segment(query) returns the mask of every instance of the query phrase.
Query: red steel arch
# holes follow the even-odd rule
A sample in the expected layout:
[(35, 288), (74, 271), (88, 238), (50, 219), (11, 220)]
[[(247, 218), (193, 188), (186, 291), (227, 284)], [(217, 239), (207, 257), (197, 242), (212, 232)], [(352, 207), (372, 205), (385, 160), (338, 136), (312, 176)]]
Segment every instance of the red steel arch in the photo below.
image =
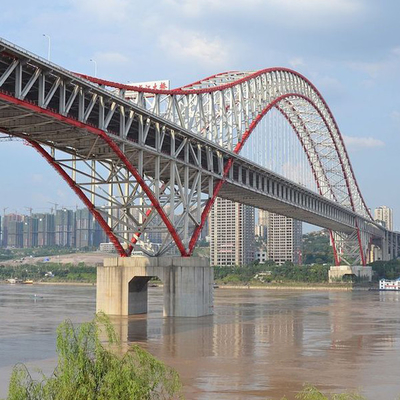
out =
[[(127, 85), (83, 75), (80, 76), (94, 83), (122, 90), (131, 90), (156, 96), (182, 98), (192, 96), (214, 96), (218, 93), (222, 93), (236, 88), (249, 86), (255, 79), (269, 76), (281, 85), (283, 79), (288, 78), (289, 80), (298, 79), (304, 90), (286, 92), (281, 94), (270, 102), (262, 105), (262, 111), (253, 115), (249, 126), (234, 145), (233, 152), (239, 154), (245, 142), (260, 121), (271, 108), (275, 107), (282, 112), (280, 104), (283, 100), (299, 99), (310, 104), (323, 122), (332, 141), (347, 189), (347, 196), (351, 209), (367, 218), (373, 220), (359, 188), (343, 139), (333, 114), (319, 91), (307, 78), (295, 71), (285, 68), (269, 68), (251, 73), (232, 71), (214, 75), (177, 89), (165, 90), (149, 89)], [(210, 210), (223, 183), (223, 179), (215, 185), (213, 195), (208, 201), (202, 213), (201, 221), (193, 233), (189, 245), (188, 252), (191, 254)], [(362, 243), (360, 228), (357, 226), (357, 234), (361, 263), (365, 264), (366, 245)], [(337, 253), (334, 239), (332, 234), (336, 265), (340, 263), (340, 257)], [(225, 165), (224, 177), (226, 177), (232, 165), (232, 159)], [(333, 189), (330, 187), (330, 193), (333, 199), (338, 200)], [(314, 166), (311, 166), (319, 188), (321, 184), (316, 177)], [(288, 116), (283, 114), (292, 126), (294, 125)], [(308, 149), (303, 146), (309, 161)], [(328, 179), (329, 186), (334, 186)], [(232, 103), (225, 108), (233, 107)], [(295, 128), (296, 135), (300, 135)], [(280, 74), (286, 74), (284, 78)], [(320, 102), (318, 106), (315, 101)], [(185, 103), (189, 105), (189, 100)], [(336, 130), (336, 136), (333, 131)]]
[[(274, 107), (278, 110), (293, 128), (307, 156), (321, 195), (351, 210), (352, 223), (342, 236), (340, 254), (347, 235), (357, 242), (360, 262), (365, 263), (366, 238), (373, 230), (367, 227), (372, 219), (359, 188), (340, 131), (328, 105), (314, 85), (301, 74), (286, 68), (269, 68), (254, 72), (231, 71), (220, 73), (173, 90), (147, 89), (69, 72), (1, 39), (3, 49), (0, 53), (0, 99), (2, 114), (2, 131), (24, 138), (57, 170), (87, 206), (105, 230), (121, 255), (128, 255), (138, 239), (145, 248), (147, 237), (140, 239), (143, 232), (160, 232), (168, 234), (157, 254), (164, 254), (174, 243), (183, 257), (191, 254), (206, 218), (233, 164), (234, 154), (239, 154), (260, 120)], [(107, 198), (95, 191), (108, 187)], [(204, 205), (204, 193), (209, 193), (209, 198)], [(124, 249), (119, 240), (128, 244), (128, 250)], [(327, 141), (318, 141), (314, 132)], [(141, 214), (137, 217), (132, 214), (139, 209)], [(68, 158), (55, 157), (60, 152)], [(42, 146), (49, 146), (52, 150), (47, 152)], [(75, 166), (77, 158), (82, 169)], [(114, 211), (121, 214), (116, 219)], [(125, 96), (127, 91), (134, 94)]]
[[(183, 257), (189, 256), (177, 232), (152, 192), (144, 180), (115, 142), (102, 130), (92, 126), (59, 114), (51, 110), (44, 109), (27, 101), (18, 99), (8, 94), (0, 92), (0, 99), (7, 101), (8, 103), (17, 105), (40, 114), (44, 114), (57, 120), (65, 122), (72, 126), (84, 129), (88, 132), (99, 137), (106, 142), (111, 149), (125, 165), (128, 171), (133, 175), (148, 197), (162, 219), (175, 242), (178, 249)], [(38, 143), (23, 136), (30, 144), (34, 148), (39, 152), (42, 156), (60, 175), (67, 183), (83, 202), (102, 227), (120, 255), (125, 258), (129, 253), (124, 250), (116, 237), (108, 225), (91, 202), (62, 168), (57, 165), (54, 160)], [(19, 136), (19, 134), (14, 132), (8, 132), (3, 127), (2, 131), (12, 136)]]
[[(269, 73), (287, 73), (296, 77), (307, 84), (315, 93), (324, 106), (338, 134), (338, 139), (343, 150), (343, 154), (339, 151), (338, 144), (334, 139), (337, 155), (343, 168), (348, 164), (350, 171), (350, 176), (343, 170), (348, 185), (351, 178), (356, 187), (357, 193), (360, 197), (362, 202), (363, 213), (373, 219), (366, 204), (358, 185), (339, 127), (327, 103), (321, 94), (308, 78), (293, 70), (286, 68), (267, 68), (252, 73), (248, 73), (233, 71), (217, 74), (179, 88), (170, 90), (162, 90), (146, 88), (125, 84), (97, 78), (81, 74), (76, 74), (81, 77), (97, 84), (122, 90), (132, 90), (139, 93), (144, 93), (169, 96), (184, 95), (182, 96), (208, 94), (218, 92), (236, 87), (253, 79)], [(332, 132), (328, 125), (327, 121), (313, 101), (300, 93), (285, 93), (285, 97), (299, 97), (314, 104), (315, 109), (320, 115), (329, 130), (329, 134), (333, 137)], [(209, 82), (216, 78), (224, 78), (228, 79), (227, 83), (204, 87)], [(263, 109), (260, 114), (255, 117), (258, 121), (260, 117), (265, 115), (268, 105), (264, 105)], [(246, 131), (243, 135), (250, 135), (252, 129)], [(349, 193), (351, 201), (353, 201), (353, 193)], [(236, 74), (240, 76), (240, 79), (235, 79)]]

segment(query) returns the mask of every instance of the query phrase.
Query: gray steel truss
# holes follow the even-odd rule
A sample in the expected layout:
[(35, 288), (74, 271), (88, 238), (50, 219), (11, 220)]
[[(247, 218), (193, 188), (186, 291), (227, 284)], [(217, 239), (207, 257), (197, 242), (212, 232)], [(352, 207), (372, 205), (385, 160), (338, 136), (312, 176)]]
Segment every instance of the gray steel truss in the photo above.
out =
[[(27, 140), (62, 176), (100, 222), (122, 255), (128, 254), (137, 247), (151, 256), (178, 250), (183, 257), (190, 255), (209, 208), (217, 195), (302, 220), (332, 230), (338, 262), (366, 263), (371, 241), (380, 242), (387, 257), (395, 257), (399, 250), (397, 234), (389, 232), (372, 220), (359, 189), (337, 125), (327, 105), (314, 86), (306, 79), (293, 71), (282, 69), (221, 74), (173, 91), (160, 91), (141, 89), (88, 77), (78, 76), (0, 39), (0, 130), (7, 134)], [(317, 194), (243, 158), (239, 154), (246, 140), (262, 117), (273, 107), (278, 109), (295, 131), (307, 155), (319, 190)], [(129, 100), (125, 98), (127, 89), (131, 92)]]

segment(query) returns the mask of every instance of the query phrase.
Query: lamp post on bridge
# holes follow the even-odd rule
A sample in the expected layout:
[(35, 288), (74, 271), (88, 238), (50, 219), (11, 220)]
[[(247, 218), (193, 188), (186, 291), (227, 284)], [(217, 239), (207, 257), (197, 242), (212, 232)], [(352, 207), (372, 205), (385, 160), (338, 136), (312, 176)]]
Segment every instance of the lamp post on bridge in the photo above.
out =
[(52, 60), (51, 59), (51, 37), (49, 35), (45, 34), (42, 35), (48, 39), (48, 61)]
[(97, 64), (96, 60), (92, 59), (89, 60), (94, 63), (94, 76), (96, 79), (97, 75)]

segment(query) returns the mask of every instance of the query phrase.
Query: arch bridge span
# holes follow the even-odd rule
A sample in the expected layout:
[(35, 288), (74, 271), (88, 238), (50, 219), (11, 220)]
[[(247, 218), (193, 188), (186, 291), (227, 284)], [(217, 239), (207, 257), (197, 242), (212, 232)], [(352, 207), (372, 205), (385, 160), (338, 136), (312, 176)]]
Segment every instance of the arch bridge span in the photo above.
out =
[[(190, 256), (216, 197), (220, 196), (292, 217), (330, 229), (336, 264), (346, 262), (366, 264), (372, 242), (381, 247), (384, 258), (396, 257), (399, 251), (398, 237), (373, 221), (359, 189), (338, 127), (326, 103), (316, 88), (303, 76), (289, 69), (275, 68), (254, 72), (229, 72), (213, 76), (178, 89), (170, 90), (145, 89), (72, 73), (1, 39), (0, 44), (0, 129), (6, 134), (23, 138), (45, 158), (67, 183), (89, 209), (108, 235), (121, 256), (127, 256), (137, 245), (149, 255), (163, 255), (175, 246), (182, 256)], [(278, 110), (294, 130), (308, 159), (319, 193), (315, 193), (240, 156), (241, 150), (263, 117), (272, 109)]]

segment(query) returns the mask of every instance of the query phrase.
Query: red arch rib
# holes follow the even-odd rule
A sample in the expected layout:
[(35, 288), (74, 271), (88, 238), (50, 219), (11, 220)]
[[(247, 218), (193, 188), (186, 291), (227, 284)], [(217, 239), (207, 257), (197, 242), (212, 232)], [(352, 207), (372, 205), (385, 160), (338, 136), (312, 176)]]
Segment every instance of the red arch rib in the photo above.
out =
[(8, 102), (32, 111), (46, 115), (75, 127), (86, 130), (86, 131), (98, 136), (104, 140), (125, 165), (129, 172), (133, 175), (148, 197), (153, 207), (155, 207), (175, 242), (182, 256), (184, 257), (189, 256), (178, 234), (156, 198), (137, 170), (130, 162), (114, 141), (102, 130), (73, 119), (40, 107), (36, 105), (0, 92), (0, 98)]
[(80, 199), (86, 206), (92, 214), (108, 236), (121, 257), (126, 257), (126, 253), (119, 241), (110, 228), (104, 219), (101, 215), (95, 208), (93, 204), (65, 171), (55, 162), (54, 158), (49, 155), (38, 143), (30, 139), (26, 139), (29, 143), (57, 172), (67, 183)]
[[(330, 135), (333, 142), (341, 164), (342, 170), (346, 183), (351, 203), (353, 210), (355, 210), (354, 204), (351, 193), (347, 175), (344, 169), (344, 165), (339, 152), (331, 130), (325, 119), (314, 102), (310, 99), (303, 95), (295, 93), (289, 93), (280, 96), (267, 105), (257, 117), (251, 123), (248, 130), (242, 135), (242, 139), (234, 148), (234, 153), (239, 154), (247, 140), (263, 117), (275, 106), (281, 101), (288, 98), (302, 98), (314, 107), (320, 117), (323, 121)], [(225, 181), (233, 162), (233, 158), (230, 158), (225, 166), (222, 179), (217, 183), (214, 189), (212, 197), (208, 201), (202, 213), (200, 225), (195, 230), (189, 244), (189, 253), (192, 254), (195, 245), (213, 204), (222, 186)], [(364, 259), (360, 235), (357, 221), (356, 223), (356, 227), (358, 234), (360, 250), (362, 260)]]
[[(322, 195), (322, 190), (319, 182), (317, 176), (314, 165), (311, 160), (306, 148), (303, 140), (297, 128), (294, 124), (290, 118), (282, 108), (278, 104), (274, 107), (281, 113), (291, 126), (298, 138), (306, 155), (311, 168), (313, 173), (314, 179), (317, 185), (320, 195)], [(330, 237), (333, 249), (335, 265), (340, 265), (340, 259), (338, 256), (336, 245), (333, 234), (332, 230), (329, 230)], [(331, 187), (330, 188), (332, 194), (337, 202), (336, 196)], [(326, 175), (324, 169), (323, 172), (326, 181), (330, 184)], [(307, 133), (307, 129), (305, 126), (303, 120), (302, 122), (303, 127)], [(319, 154), (316, 152), (320, 165), (322, 165), (319, 158)], [(295, 109), (293, 105), (289, 103), (294, 111)]]
[[(344, 151), (346, 159), (352, 175), (352, 177), (365, 210), (371, 219), (373, 219), (371, 215), (360, 190), (346, 149), (344, 145), (344, 142), (337, 123), (330, 109), (318, 89), (312, 84), (310, 80), (301, 74), (289, 68), (277, 67), (271, 67), (273, 68), (262, 69), (237, 80), (216, 86), (199, 89), (186, 89), (185, 86), (181, 88), (169, 90), (160, 90), (137, 87), (97, 78), (88, 75), (78, 74), (77, 75), (94, 83), (111, 87), (122, 89), (134, 90), (140, 92), (158, 94), (172, 95), (181, 94), (179, 95), (210, 93), (233, 87), (267, 73), (278, 72), (285, 72), (296, 76), (307, 83), (313, 90), (323, 103), (338, 133), (338, 136)], [(222, 74), (217, 74), (205, 79), (205, 80), (214, 78)], [(202, 80), (189, 85), (200, 84)], [(351, 201), (353, 202), (352, 195), (350, 194)], [(230, 71), (233, 73), (236, 71)], [(348, 181), (346, 183), (348, 186)]]
[[(298, 94), (287, 94), (281, 96), (274, 100), (271, 104), (277, 103), (285, 98), (292, 97), (298, 97), (303, 99), (313, 106), (324, 123), (330, 135), (335, 147), (336, 152), (338, 156), (347, 188), (349, 197), (353, 211), (357, 212), (356, 211), (352, 194), (350, 187), (349, 178), (345, 170), (343, 161), (336, 142), (334, 138), (333, 134), (325, 118), (320, 111), (313, 101), (307, 98), (306, 96)], [(252, 123), (247, 131), (243, 134), (242, 139), (236, 146), (234, 152), (239, 153), (243, 147), (245, 143), (250, 136), (252, 132), (259, 122), (263, 117), (272, 107), (267, 106), (255, 119)], [(366, 265), (365, 261), (365, 257), (361, 240), (360, 229), (356, 218), (355, 222), (360, 253), (362, 265)], [(339, 266), (340, 262), (337, 252), (335, 257), (335, 261)], [(341, 141), (342, 139), (341, 135), (338, 129), (338, 135)], [(331, 115), (332, 119), (334, 117)], [(256, 124), (253, 126), (254, 122)], [(342, 143), (344, 149), (344, 144)], [(336, 246), (335, 248), (335, 253), (336, 251)], [(328, 108), (326, 104), (325, 102), (326, 107)], [(328, 111), (330, 113), (329, 108)]]

